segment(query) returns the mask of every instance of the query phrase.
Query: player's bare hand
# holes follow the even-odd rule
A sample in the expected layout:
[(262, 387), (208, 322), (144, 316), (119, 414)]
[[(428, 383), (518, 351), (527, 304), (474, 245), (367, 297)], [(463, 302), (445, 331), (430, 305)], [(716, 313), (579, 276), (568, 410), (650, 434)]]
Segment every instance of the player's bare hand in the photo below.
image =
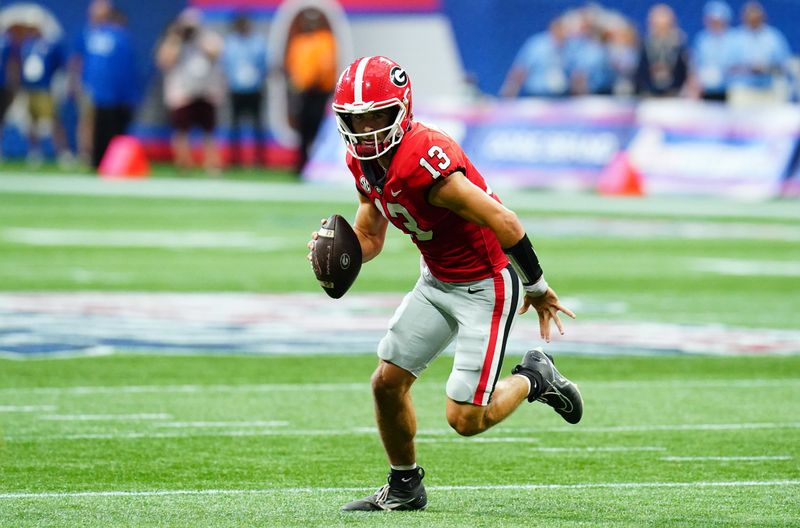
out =
[[(310, 236), (311, 240), (307, 243), (307, 247), (310, 251), (307, 255), (307, 260), (312, 263), (312, 256), (314, 248), (315, 242), (318, 238), (319, 235), (317, 231), (313, 231)], [(323, 228), (328, 220), (326, 219), (322, 219), (320, 223)]]
[(548, 288), (547, 292), (543, 295), (536, 297), (525, 295), (523, 305), (519, 310), (519, 314), (523, 314), (527, 312), (529, 307), (533, 306), (537, 313), (539, 318), (540, 332), (540, 337), (550, 343), (550, 322), (554, 321), (558, 330), (560, 335), (564, 335), (563, 325), (557, 312), (561, 312), (574, 319), (576, 316), (571, 310), (561, 304), (556, 293), (552, 288)]

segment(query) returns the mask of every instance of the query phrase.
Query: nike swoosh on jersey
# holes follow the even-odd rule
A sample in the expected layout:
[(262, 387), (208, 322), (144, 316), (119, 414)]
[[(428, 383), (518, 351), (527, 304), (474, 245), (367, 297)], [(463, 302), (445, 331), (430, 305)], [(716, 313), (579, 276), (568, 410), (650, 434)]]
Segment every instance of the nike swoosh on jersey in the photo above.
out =
[(401, 190), (395, 191), (391, 191), (391, 193), (392, 197), (396, 197), (398, 195), (402, 192), (402, 188)]

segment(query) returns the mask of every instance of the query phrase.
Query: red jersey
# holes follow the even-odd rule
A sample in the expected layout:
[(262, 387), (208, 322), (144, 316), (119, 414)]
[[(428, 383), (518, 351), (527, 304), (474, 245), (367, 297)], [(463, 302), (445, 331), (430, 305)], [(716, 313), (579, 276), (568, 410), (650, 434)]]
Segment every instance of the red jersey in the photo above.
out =
[(431, 188), (454, 172), (461, 172), (474, 184), (500, 202), (457, 143), (444, 133), (421, 123), (414, 122), (397, 147), (386, 176), (375, 161), (361, 161), (347, 154), (347, 164), (355, 178), (357, 190), (369, 199), (389, 222), (410, 236), (421, 252), (427, 265), (434, 277), (445, 282), (469, 282), (488, 278), (501, 270), (508, 264), (508, 260), (493, 231), (466, 220), (448, 209), (432, 205), (428, 201), (428, 194)]

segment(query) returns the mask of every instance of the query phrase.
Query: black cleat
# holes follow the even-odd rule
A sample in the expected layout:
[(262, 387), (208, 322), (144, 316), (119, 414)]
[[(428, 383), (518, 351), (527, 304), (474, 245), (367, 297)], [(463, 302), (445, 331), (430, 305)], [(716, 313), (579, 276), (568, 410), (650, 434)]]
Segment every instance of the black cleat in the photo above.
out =
[(341, 511), (396, 511), (423, 510), (427, 505), (427, 496), (422, 482), (425, 472), (420, 466), (416, 475), (404, 478), (390, 474), (387, 478), (388, 483), (377, 490), (374, 494), (362, 499), (353, 501), (343, 506)]
[(524, 375), (535, 381), (536, 389), (532, 388), (528, 396), (528, 402), (538, 401), (549, 405), (569, 423), (574, 424), (578, 423), (582, 417), (583, 403), (577, 385), (561, 375), (555, 366), (552, 356), (543, 352), (540, 347), (527, 352), (523, 358), (521, 363), (513, 368), (512, 373)]

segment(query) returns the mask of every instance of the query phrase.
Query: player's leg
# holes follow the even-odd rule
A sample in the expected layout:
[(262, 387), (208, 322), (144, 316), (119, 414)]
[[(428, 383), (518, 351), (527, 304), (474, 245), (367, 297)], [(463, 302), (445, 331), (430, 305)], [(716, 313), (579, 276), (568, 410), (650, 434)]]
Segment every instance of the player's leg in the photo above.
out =
[(190, 105), (186, 105), (172, 109), (170, 113), (170, 119), (173, 130), (172, 141), (172, 151), (175, 166), (179, 170), (186, 170), (191, 168), (193, 163), (189, 138), (189, 130), (191, 126), (191, 115), (192, 111)]
[(216, 121), (216, 108), (210, 101), (204, 100), (197, 101), (197, 114), (198, 124), (203, 132), (203, 162), (204, 168), (209, 175), (219, 175), (222, 166), (221, 163), (218, 146), (215, 135)]
[(263, 92), (260, 91), (250, 94), (250, 106), (249, 110), (253, 120), (254, 134), (255, 138), (255, 162), (256, 166), (264, 166), (267, 164), (266, 149), (267, 136), (265, 132), (264, 122), (264, 111), (263, 111), (265, 96)]
[(448, 422), (454, 430), (463, 436), (472, 436), (483, 432), (502, 421), (514, 412), (519, 405), (526, 400), (529, 393), (529, 382), (520, 376), (508, 376), (497, 383), (489, 405), (482, 406), (470, 403), (458, 402), (448, 398), (446, 405), (446, 411)]
[(26, 159), (28, 165), (35, 168), (41, 166), (43, 159), (43, 154), (41, 148), (40, 126), (41, 118), (41, 107), (39, 98), (37, 96), (37, 91), (29, 91), (23, 92), (27, 97), (28, 114), (30, 123), (27, 136), (28, 142), (28, 147)]
[(392, 319), (388, 332), (379, 345), (378, 354), (381, 361), (372, 378), (372, 384), (377, 424), (391, 467), (388, 483), (371, 496), (346, 504), (343, 509), (348, 511), (357, 510), (366, 511), (423, 509), (427, 503), (427, 498), (422, 481), (424, 470), (416, 465), (416, 454), (414, 440), (416, 433), (416, 417), (410, 393), (410, 389), (417, 377), (453, 338), (457, 327), (456, 323), (428, 301), (427, 291), (431, 286), (421, 277), (414, 290), (406, 296)]
[(229, 97), (231, 112), (231, 125), (229, 138), (230, 152), (230, 164), (234, 166), (243, 166), (241, 125), (243, 116), (245, 112), (244, 96), (242, 93), (232, 92)]
[(391, 363), (381, 360), (371, 379), (375, 408), (376, 420), (383, 445), (391, 465), (396, 467), (411, 466), (416, 463), (416, 455), (414, 441), (416, 433), (416, 417), (410, 393), (411, 387), (416, 378), (413, 374)]
[(480, 433), (506, 418), (525, 400), (529, 391), (527, 379), (517, 376), (506, 378), (498, 382), (508, 337), (512, 329), (516, 313), (521, 303), (521, 287), (514, 269), (509, 266), (490, 278), (471, 285), (454, 286), (448, 295), (448, 309), (457, 319), (459, 327), (453, 369), (447, 383), (448, 398), (446, 411), (449, 424), (460, 434), (467, 436)]
[(91, 162), (93, 149), (94, 125), (94, 118), (95, 106), (89, 94), (85, 91), (81, 91), (77, 97), (78, 113), (79, 111), (77, 131), (78, 155), (82, 163), (88, 166)]
[(494, 277), (473, 286), (456, 288), (450, 297), (452, 301), (451, 312), (458, 315), (459, 333), (453, 370), (448, 381), (447, 417), (450, 424), (458, 433), (467, 436), (478, 434), (507, 418), (523, 401), (539, 401), (553, 407), (568, 423), (578, 423), (582, 414), (582, 400), (576, 385), (561, 375), (555, 367), (551, 357), (538, 349), (528, 351), (519, 365), (512, 370), (512, 375), (497, 382), (505, 350), (505, 344), (514, 322), (514, 317), (522, 301), (518, 277), (510, 265)]

